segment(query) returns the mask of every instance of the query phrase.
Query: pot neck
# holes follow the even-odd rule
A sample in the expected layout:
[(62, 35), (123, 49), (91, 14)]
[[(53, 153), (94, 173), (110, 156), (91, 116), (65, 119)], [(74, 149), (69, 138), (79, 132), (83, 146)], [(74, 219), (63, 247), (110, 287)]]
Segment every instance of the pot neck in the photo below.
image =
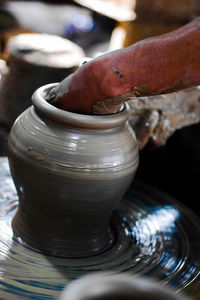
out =
[(74, 113), (63, 110), (56, 107), (49, 103), (45, 100), (45, 96), (49, 90), (57, 86), (59, 83), (53, 83), (51, 84), (45, 85), (37, 89), (34, 93), (32, 97), (32, 101), (35, 108), (38, 113), (42, 116), (52, 121), (62, 125), (78, 128), (88, 129), (93, 130), (99, 130), (110, 129), (118, 127), (125, 123), (128, 119), (129, 115), (129, 106), (125, 103), (121, 111), (115, 114), (105, 115), (87, 115)]

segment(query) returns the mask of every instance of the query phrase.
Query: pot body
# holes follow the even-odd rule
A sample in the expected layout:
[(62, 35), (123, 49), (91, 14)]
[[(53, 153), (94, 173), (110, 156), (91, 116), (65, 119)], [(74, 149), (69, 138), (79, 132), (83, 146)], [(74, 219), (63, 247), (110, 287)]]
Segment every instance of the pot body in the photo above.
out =
[(20, 115), (13, 125), (8, 141), (10, 170), (16, 187), (19, 199), (19, 208), (13, 220), (13, 227), (14, 235), (28, 245), (44, 252), (68, 257), (91, 255), (104, 250), (112, 243), (114, 236), (109, 226), (110, 215), (126, 191), (132, 180), (138, 165), (138, 150), (135, 135), (128, 123), (128, 111), (126, 106), (119, 114), (108, 116), (89, 116), (70, 113), (56, 108), (45, 101), (44, 94), (56, 84), (51, 84), (40, 88), (33, 94), (33, 105)]

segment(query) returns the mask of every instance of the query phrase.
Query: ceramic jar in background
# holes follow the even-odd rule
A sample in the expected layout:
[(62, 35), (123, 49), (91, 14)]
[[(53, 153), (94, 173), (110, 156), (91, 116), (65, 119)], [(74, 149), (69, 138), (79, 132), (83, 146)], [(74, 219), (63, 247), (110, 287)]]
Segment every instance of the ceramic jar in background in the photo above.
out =
[(91, 273), (71, 282), (63, 291), (60, 295), (59, 300), (148, 300), (190, 300), (182, 294), (176, 294), (173, 290), (159, 282), (159, 283), (149, 278), (140, 277), (135, 275), (131, 275), (127, 273), (112, 275), (106, 272), (98, 272), (94, 273)]
[(2, 78), (0, 82), (0, 125), (5, 124), (10, 128), (13, 124), (16, 118), (26, 109), (32, 105), (31, 100), (31, 96), (34, 90), (47, 83), (60, 81), (68, 75), (74, 72), (80, 66), (81, 62), (86, 55), (81, 47), (69, 40), (61, 37), (57, 35), (41, 33), (25, 33), (23, 34), (19, 34), (10, 38), (6, 46), (3, 56), (7, 63), (7, 71), (2, 73)]
[(107, 249), (114, 240), (114, 234), (109, 224), (111, 214), (123, 196), (132, 181), (138, 165), (138, 149), (135, 135), (128, 123), (128, 106), (126, 106), (117, 114), (102, 116), (76, 114), (61, 110), (46, 102), (45, 94), (57, 84), (50, 84), (40, 88), (33, 94), (33, 105), (20, 115), (13, 125), (9, 138), (9, 161), (11, 172), (19, 198), (19, 207), (12, 224), (15, 238), (38, 250), (56, 255), (73, 257), (91, 255)]

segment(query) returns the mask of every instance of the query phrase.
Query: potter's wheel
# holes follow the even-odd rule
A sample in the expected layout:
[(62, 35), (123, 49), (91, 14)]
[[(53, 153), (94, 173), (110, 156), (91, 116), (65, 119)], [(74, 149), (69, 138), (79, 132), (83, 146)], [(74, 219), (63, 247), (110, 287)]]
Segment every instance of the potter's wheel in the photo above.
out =
[(103, 253), (91, 257), (74, 259), (60, 258), (43, 255), (13, 240), (11, 221), (18, 204), (15, 189), (10, 175), (6, 158), (0, 158), (0, 299), (55, 299), (63, 288), (70, 280), (89, 272), (104, 270), (113, 274), (126, 271), (153, 277), (175, 288), (177, 292), (181, 291), (187, 293), (196, 299), (200, 299), (200, 223), (198, 217), (180, 203), (153, 189), (137, 182), (127, 193), (112, 217), (111, 224), (116, 233), (116, 241)]

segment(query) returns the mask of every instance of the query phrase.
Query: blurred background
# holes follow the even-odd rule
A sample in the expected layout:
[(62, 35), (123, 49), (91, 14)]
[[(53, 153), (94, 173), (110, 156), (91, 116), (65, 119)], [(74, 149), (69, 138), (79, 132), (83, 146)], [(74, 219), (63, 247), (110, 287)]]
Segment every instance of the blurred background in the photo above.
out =
[[(126, 47), (142, 39), (171, 31), (187, 23), (200, 15), (200, 5), (199, 0), (108, 0), (40, 1), (24, 1), (0, 0), (0, 156), (7, 156), (7, 139), (11, 126), (18, 115), (31, 104), (31, 96), (35, 89), (43, 84), (60, 81), (64, 77), (73, 72), (85, 61), (106, 52)], [(133, 126), (141, 143), (140, 158), (140, 163), (136, 179), (152, 185), (175, 197), (197, 213), (198, 191), (198, 181), (200, 177), (200, 132), (199, 128), (200, 116), (199, 100), (200, 96), (199, 87), (174, 95), (157, 98), (157, 103), (163, 103), (163, 99), (167, 104), (167, 108), (160, 105), (153, 107), (148, 106), (141, 108), (139, 112), (133, 108), (131, 111), (133, 118), (137, 115), (137, 122), (133, 120)], [(151, 118), (157, 113), (159, 117), (156, 128), (149, 126)], [(177, 104), (176, 111), (172, 111), (171, 104), (174, 100)], [(182, 103), (189, 103), (189, 108), (186, 113)], [(181, 117), (182, 122), (174, 123), (177, 116)], [(170, 129), (165, 128), (166, 120), (171, 124)]]

